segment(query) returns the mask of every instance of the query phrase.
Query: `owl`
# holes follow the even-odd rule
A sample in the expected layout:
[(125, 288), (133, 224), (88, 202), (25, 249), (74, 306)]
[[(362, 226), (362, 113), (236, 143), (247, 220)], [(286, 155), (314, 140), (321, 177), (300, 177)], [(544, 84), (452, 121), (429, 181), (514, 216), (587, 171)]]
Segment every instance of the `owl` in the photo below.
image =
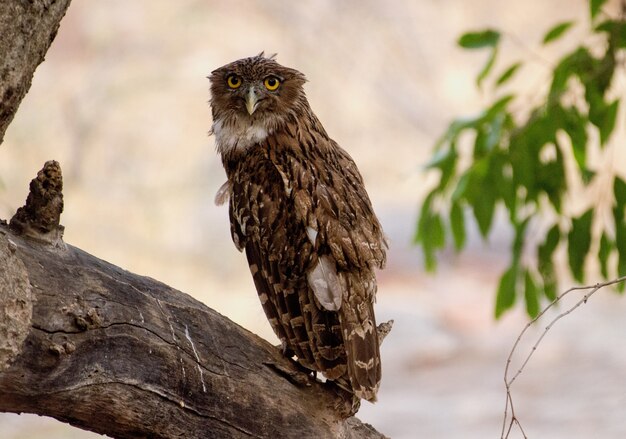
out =
[(357, 397), (374, 403), (381, 378), (381, 364), (374, 308), (377, 286), (374, 270), (385, 265), (387, 244), (382, 228), (374, 212), (359, 171), (349, 154), (330, 138), (308, 103), (303, 86), (307, 79), (298, 70), (284, 67), (262, 53), (256, 56), (239, 60), (214, 70), (210, 75), (211, 87), (212, 131), (228, 180), (217, 193), (216, 203), (229, 201), (231, 235), (236, 247), (245, 252), (254, 283), (264, 311), (286, 354), (311, 371), (317, 371)]

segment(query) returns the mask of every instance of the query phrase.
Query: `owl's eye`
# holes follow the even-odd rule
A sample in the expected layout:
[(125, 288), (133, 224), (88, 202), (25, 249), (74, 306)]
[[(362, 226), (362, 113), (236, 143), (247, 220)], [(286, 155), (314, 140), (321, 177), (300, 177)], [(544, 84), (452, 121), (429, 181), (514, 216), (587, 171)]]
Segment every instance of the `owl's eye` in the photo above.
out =
[(271, 77), (266, 78), (264, 82), (265, 87), (270, 91), (274, 91), (278, 88), (280, 84), (280, 80), (273, 76), (269, 76)]
[(241, 78), (238, 76), (233, 74), (229, 76), (228, 75), (227, 82), (228, 86), (232, 89), (236, 89), (241, 86), (242, 82)]

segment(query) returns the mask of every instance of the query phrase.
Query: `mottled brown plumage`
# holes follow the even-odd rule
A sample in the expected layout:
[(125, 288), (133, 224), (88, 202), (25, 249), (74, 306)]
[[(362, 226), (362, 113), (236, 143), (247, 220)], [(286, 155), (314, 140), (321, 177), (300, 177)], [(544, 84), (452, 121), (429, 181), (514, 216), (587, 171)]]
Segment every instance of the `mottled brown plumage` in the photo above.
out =
[(218, 192), (215, 202), (225, 202), (228, 198), (232, 238), (238, 250), (245, 251), (260, 300), (271, 325), (289, 355), (295, 354), (298, 362), (307, 368), (318, 371), (361, 398), (375, 401), (381, 377), (379, 346), (373, 307), (376, 290), (375, 268), (383, 268), (386, 257), (386, 243), (381, 226), (374, 213), (359, 172), (351, 157), (330, 138), (310, 108), (303, 89), (304, 75), (261, 55), (229, 63), (211, 73), (212, 130), (229, 180)]

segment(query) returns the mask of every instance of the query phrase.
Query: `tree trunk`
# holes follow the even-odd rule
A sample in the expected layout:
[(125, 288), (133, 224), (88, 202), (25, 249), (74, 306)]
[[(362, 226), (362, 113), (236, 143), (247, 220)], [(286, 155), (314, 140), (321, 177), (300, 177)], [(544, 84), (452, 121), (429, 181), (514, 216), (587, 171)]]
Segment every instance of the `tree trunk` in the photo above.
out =
[(19, 105), (29, 89), (35, 69), (44, 59), (45, 55), (57, 32), (61, 20), (70, 4), (70, 0), (1, 0), (0, 5), (0, 145), (8, 126), (12, 120)]

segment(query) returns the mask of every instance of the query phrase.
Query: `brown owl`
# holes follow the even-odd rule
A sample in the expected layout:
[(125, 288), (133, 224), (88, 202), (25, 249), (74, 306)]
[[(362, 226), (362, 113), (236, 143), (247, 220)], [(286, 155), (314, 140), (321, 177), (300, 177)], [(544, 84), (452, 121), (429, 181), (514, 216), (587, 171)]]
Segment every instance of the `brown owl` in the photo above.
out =
[(327, 133), (309, 106), (304, 90), (305, 76), (295, 69), (285, 67), (262, 54), (239, 60), (217, 69), (210, 75), (211, 85), (212, 130), (229, 181), (218, 192), (217, 203), (230, 199), (229, 210), (232, 238), (237, 248), (245, 252), (259, 297), (270, 324), (283, 345), (284, 352), (310, 370), (322, 372), (326, 377), (360, 398), (374, 402), (381, 378), (379, 343), (373, 307), (377, 288), (374, 269), (385, 266), (387, 244), (380, 224), (374, 213), (361, 176), (353, 160)]

